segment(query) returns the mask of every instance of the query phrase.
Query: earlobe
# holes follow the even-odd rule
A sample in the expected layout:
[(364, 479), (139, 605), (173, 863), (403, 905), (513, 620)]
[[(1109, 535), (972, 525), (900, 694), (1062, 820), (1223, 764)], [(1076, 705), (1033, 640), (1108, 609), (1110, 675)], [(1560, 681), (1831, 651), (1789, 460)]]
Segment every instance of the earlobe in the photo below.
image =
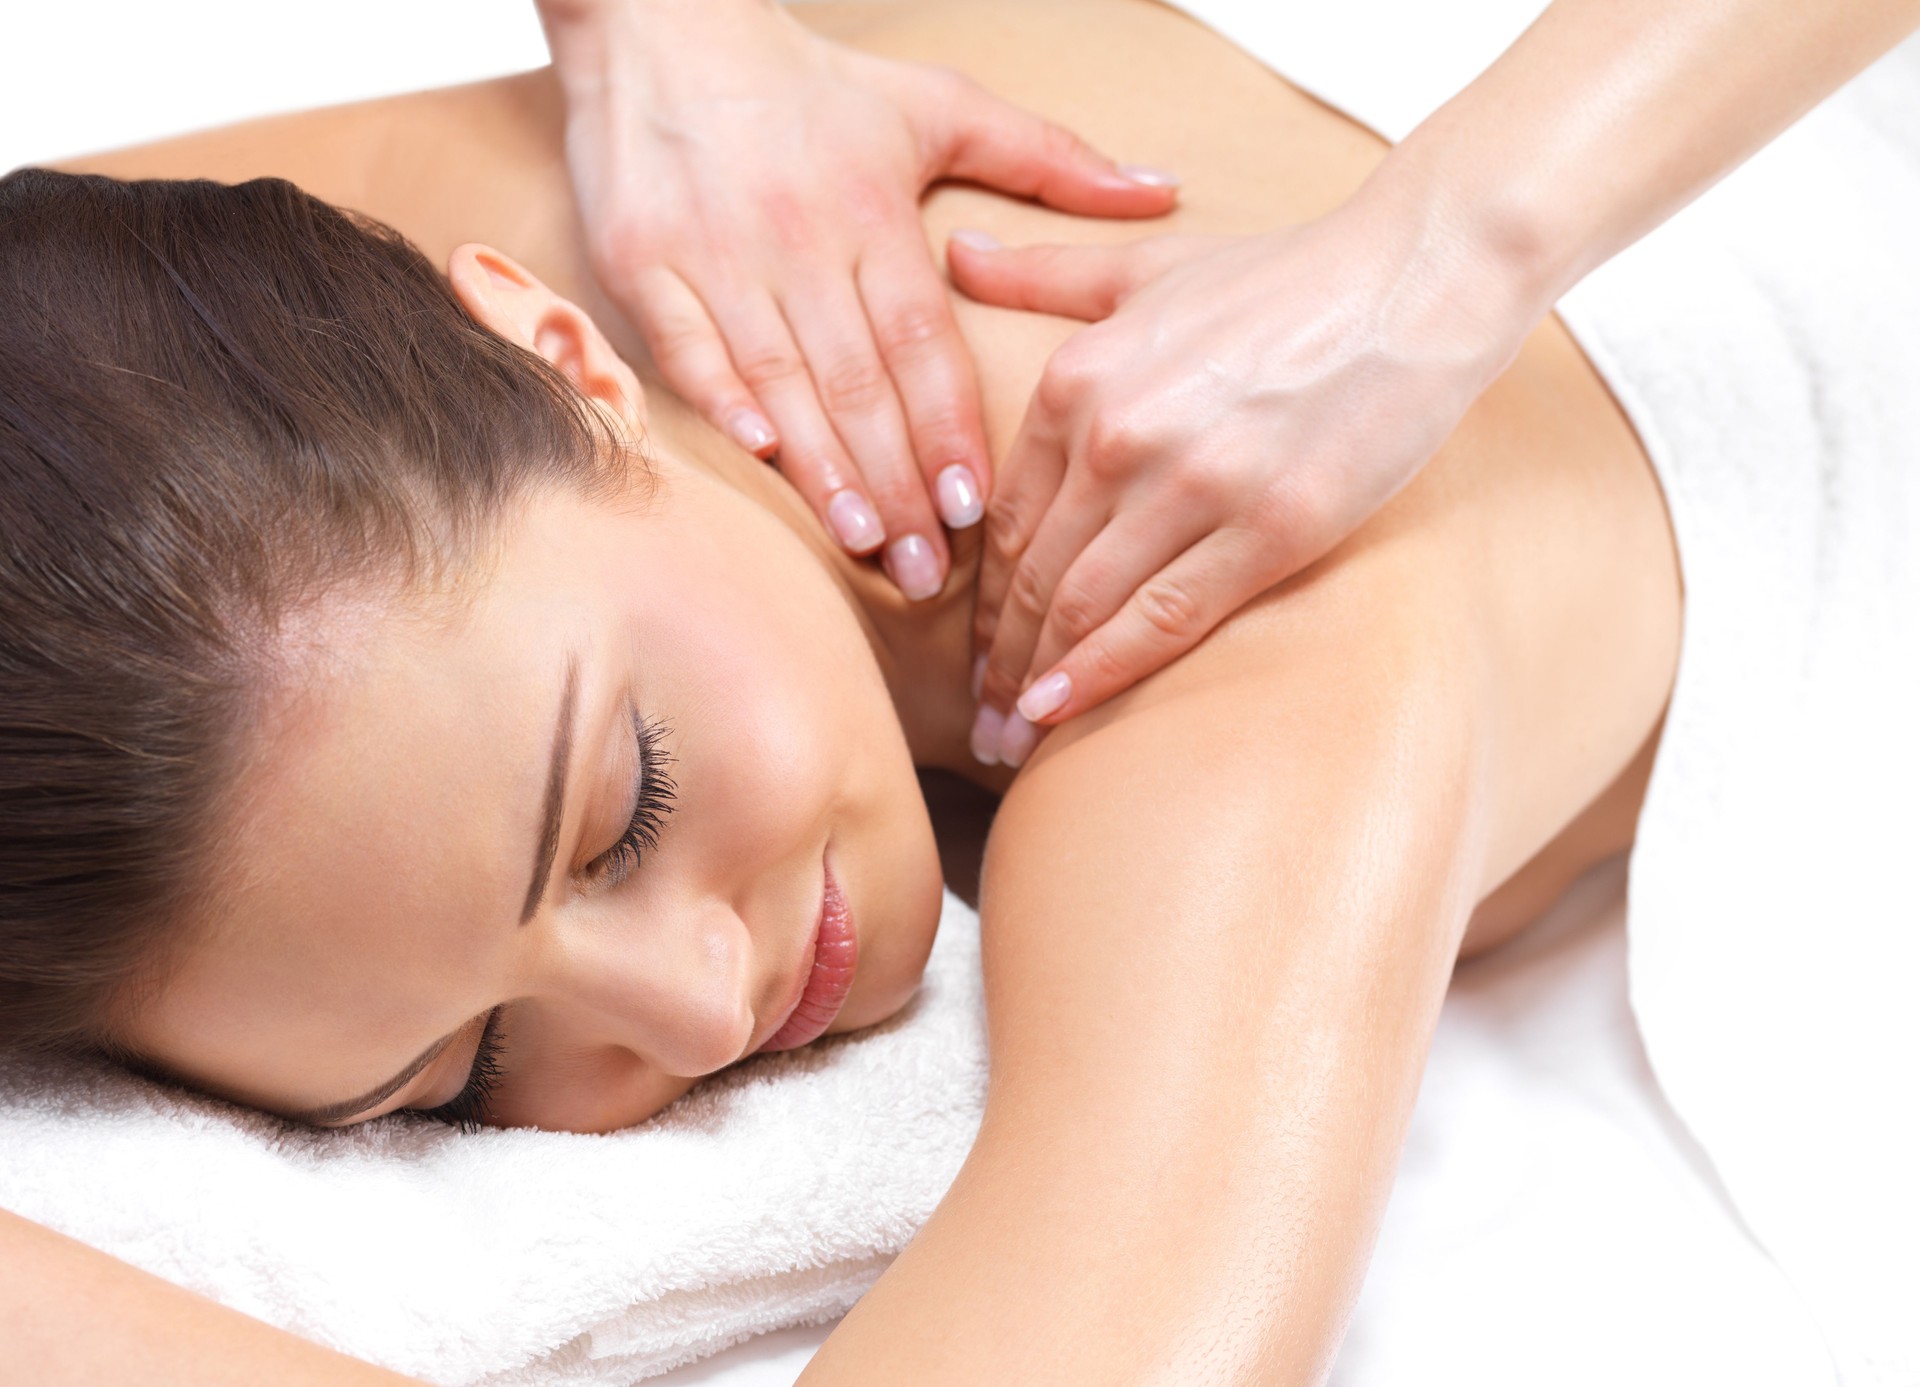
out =
[(633, 372), (583, 310), (557, 294), (510, 257), (489, 246), (470, 242), (455, 249), (449, 259), (448, 278), (456, 295), (476, 322), (549, 362), (572, 382), (584, 396), (610, 409), (635, 430), (644, 426), (646, 415), (644, 392)]

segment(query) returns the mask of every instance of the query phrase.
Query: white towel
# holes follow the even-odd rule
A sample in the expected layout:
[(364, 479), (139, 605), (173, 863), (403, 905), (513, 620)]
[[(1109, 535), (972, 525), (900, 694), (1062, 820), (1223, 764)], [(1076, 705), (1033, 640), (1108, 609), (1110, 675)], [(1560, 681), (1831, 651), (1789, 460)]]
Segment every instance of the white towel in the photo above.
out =
[[(1633, 1004), (1659, 1080), (1714, 1162), (1742, 1214), (1818, 1315), (1847, 1384), (1920, 1385), (1920, 914), (1913, 866), (1920, 843), (1920, 373), (1920, 39), (1894, 52), (1703, 198), (1575, 289), (1559, 311), (1636, 426), (1664, 485), (1685, 574), (1687, 611), (1680, 672), (1632, 861), (1629, 920)], [(1340, 4), (1183, 0), (1183, 6), (1319, 97), (1395, 140), (1491, 62), (1543, 8), (1539, 0), (1353, 0)]]
[(526, 1387), (619, 1387), (770, 1328), (830, 1318), (853, 1304), (930, 1213), (970, 1148), (984, 1099), (985, 1051), (976, 915), (949, 894), (924, 984), (904, 1014), (874, 1029), (749, 1063), (706, 1084), (647, 1125), (603, 1136), (499, 1130), (464, 1136), (423, 1118), (382, 1121), (342, 1132), (317, 1132), (90, 1064), (0, 1071), (0, 1205), (258, 1317), (348, 1353), (436, 1383)]

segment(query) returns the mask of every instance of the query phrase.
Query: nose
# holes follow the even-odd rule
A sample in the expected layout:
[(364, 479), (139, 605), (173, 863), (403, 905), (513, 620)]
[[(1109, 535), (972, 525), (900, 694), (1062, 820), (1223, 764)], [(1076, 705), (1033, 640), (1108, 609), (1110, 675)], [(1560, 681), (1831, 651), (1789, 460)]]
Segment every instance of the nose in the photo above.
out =
[(725, 900), (710, 898), (658, 911), (585, 909), (556, 923), (538, 991), (556, 1042), (564, 1032), (566, 1048), (578, 1054), (604, 1047), (624, 1048), (656, 1071), (691, 1079), (724, 1067), (740, 1055), (753, 1033), (751, 938), (743, 919)]

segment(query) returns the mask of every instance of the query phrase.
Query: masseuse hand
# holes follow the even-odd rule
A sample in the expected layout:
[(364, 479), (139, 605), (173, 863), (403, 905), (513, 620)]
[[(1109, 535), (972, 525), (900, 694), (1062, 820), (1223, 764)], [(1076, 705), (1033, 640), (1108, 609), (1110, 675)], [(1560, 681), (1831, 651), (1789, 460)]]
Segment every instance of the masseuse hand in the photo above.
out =
[(1082, 215), (1141, 217), (1167, 212), (1176, 196), (1166, 175), (1117, 166), (1060, 128), (1003, 102), (954, 72), (867, 56), (815, 37), (769, 0), (542, 0), (541, 11), (568, 103), (567, 146), (597, 276), (642, 334), (665, 381), (750, 452), (777, 456), (782, 469), (850, 553), (883, 552), (890, 576), (910, 598), (930, 597), (943, 586), (950, 558), (940, 521), (958, 529), (978, 521), (990, 480), (976, 380), (918, 215), (918, 198), (936, 179), (966, 179)]
[(1316, 222), (1251, 238), (1164, 237), (1128, 246), (996, 248), (975, 233), (959, 233), (948, 249), (955, 284), (984, 302), (1102, 322), (1073, 336), (1048, 363), (991, 504), (974, 634), (984, 665), (973, 745), (979, 759), (1018, 765), (1038, 742), (1039, 728), (1091, 708), (1188, 650), (1245, 601), (1329, 551), (1416, 473), (1514, 353), (1543, 306), (1506, 290), (1469, 255), (1422, 244), (1416, 226), (1362, 197)]
[(988, 302), (1104, 321), (1069, 340), (1047, 368), (991, 509), (975, 625), (985, 662), (975, 754), (1018, 765), (1035, 746), (1041, 728), (1094, 706), (1191, 647), (1241, 603), (1326, 552), (1421, 467), (1561, 294), (1718, 180), (1841, 83), (1920, 25), (1920, 0), (1711, 0), (1556, 0), (1493, 65), (1413, 130), (1341, 208), (1303, 227), (1233, 242), (1160, 241), (1122, 250), (981, 250), (957, 237), (949, 256), (957, 284)]

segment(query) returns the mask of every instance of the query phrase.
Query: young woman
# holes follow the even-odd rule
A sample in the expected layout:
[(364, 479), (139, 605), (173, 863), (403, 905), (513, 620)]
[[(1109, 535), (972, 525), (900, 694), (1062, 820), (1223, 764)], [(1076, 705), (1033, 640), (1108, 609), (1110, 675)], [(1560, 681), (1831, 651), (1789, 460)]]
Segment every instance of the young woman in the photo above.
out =
[[(1457, 957), (1512, 933), (1583, 868), (1628, 844), (1674, 672), (1681, 595), (1666, 514), (1648, 462), (1598, 377), (1557, 323), (1542, 326), (1429, 467), (1371, 522), (1155, 677), (1050, 735), (1019, 773), (981, 768), (968, 750), (974, 535), (960, 533), (945, 591), (920, 605), (836, 545), (784, 481), (628, 368), (634, 345), (595, 293), (568, 206), (556, 89), (541, 75), (262, 123), (92, 161), (114, 178), (280, 178), (397, 227), (427, 260), (278, 186), (128, 185), (17, 174), (0, 195), (0, 341), (6, 377), (3, 716), (7, 1045), (94, 1044), (207, 1091), (307, 1120), (345, 1124), (412, 1107), (459, 1119), (599, 1131), (637, 1122), (719, 1067), (887, 1016), (912, 992), (937, 911), (939, 868), (913, 767), (947, 767), (1003, 790), (981, 891), (994, 1079), (978, 1144), (940, 1210), (814, 1361), (807, 1382), (1313, 1382), (1326, 1372), (1364, 1268), (1441, 999)], [(1152, 5), (823, 8), (816, 21), (877, 51), (942, 59), (1097, 139), (1184, 171), (1181, 230), (1229, 231), (1309, 218), (1347, 197), (1382, 154), (1379, 142), (1185, 19)], [(229, 1314), (11, 1217), (2, 1222), (9, 1350), (41, 1383), (83, 1382), (145, 1366), (149, 1380), (371, 1382), (385, 1376)], [(960, 304), (997, 457), (1069, 324)], [(1005, 240), (1130, 235), (957, 188), (928, 200), (928, 233), (981, 228)]]

